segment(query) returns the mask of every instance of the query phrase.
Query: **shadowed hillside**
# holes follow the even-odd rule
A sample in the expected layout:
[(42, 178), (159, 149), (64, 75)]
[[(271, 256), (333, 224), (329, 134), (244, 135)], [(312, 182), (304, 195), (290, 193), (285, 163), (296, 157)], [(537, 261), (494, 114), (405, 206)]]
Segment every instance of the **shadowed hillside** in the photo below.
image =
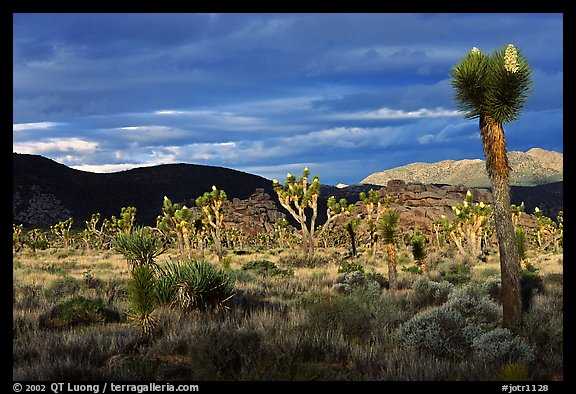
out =
[[(137, 208), (136, 220), (138, 224), (154, 226), (161, 211), (164, 196), (169, 197), (172, 201), (192, 207), (196, 198), (211, 189), (213, 184), (226, 192), (229, 200), (249, 198), (256, 189), (263, 189), (291, 223), (296, 225), (292, 218), (278, 202), (277, 196), (272, 187), (272, 181), (262, 177), (227, 168), (188, 164), (170, 164), (139, 168), (113, 173), (94, 173), (76, 170), (41, 156), (13, 153), (13, 223), (33, 227), (47, 227), (73, 216), (75, 227), (82, 228), (93, 213), (100, 213), (104, 219), (113, 215), (118, 216), (122, 207), (133, 206)], [(546, 215), (554, 219), (563, 205), (563, 181), (532, 187), (511, 187), (512, 204), (524, 202), (528, 213), (532, 213), (537, 205)], [(357, 203), (359, 192), (381, 187), (373, 184), (360, 184), (341, 188), (323, 184), (319, 201), (317, 224), (322, 224), (326, 219), (326, 199), (333, 195), (338, 199), (345, 198), (351, 203)]]
[(275, 196), (272, 187), (272, 182), (262, 177), (226, 168), (189, 164), (170, 164), (133, 169), (114, 173), (94, 173), (75, 170), (46, 158), (35, 155), (13, 154), (13, 212), (14, 222), (29, 225), (47, 226), (72, 216), (77, 225), (83, 226), (93, 213), (99, 212), (104, 219), (114, 215), (118, 216), (122, 207), (133, 206), (137, 208), (136, 220), (143, 225), (155, 225), (156, 218), (161, 212), (163, 199), (166, 195), (174, 202), (194, 206), (194, 200), (205, 192), (210, 191), (213, 185), (225, 191), (229, 199), (238, 198), (243, 199), (248, 197), (258, 188), (263, 188), (274, 200)]

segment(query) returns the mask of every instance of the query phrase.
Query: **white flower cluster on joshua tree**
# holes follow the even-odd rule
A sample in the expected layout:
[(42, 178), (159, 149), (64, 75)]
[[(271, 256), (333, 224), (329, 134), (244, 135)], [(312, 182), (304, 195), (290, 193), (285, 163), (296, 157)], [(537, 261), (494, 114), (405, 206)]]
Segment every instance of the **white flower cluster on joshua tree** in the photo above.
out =
[(515, 73), (518, 71), (518, 53), (516, 48), (512, 44), (508, 44), (508, 45), (505, 51), (504, 60), (504, 66), (506, 70), (510, 72)]

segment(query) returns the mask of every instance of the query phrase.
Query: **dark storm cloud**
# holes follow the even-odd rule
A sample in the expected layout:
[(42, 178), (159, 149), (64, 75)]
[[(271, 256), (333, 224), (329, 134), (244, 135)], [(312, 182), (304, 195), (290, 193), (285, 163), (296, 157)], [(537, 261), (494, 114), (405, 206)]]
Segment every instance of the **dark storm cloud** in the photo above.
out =
[(190, 162), (231, 167), (273, 178), (281, 178), (288, 172), (299, 173), (306, 164), (321, 175), (325, 183), (357, 182), (372, 172), (416, 161), (482, 157), (476, 122), (465, 120), (456, 110), (449, 78), (450, 68), (474, 46), (490, 53), (512, 41), (526, 55), (533, 70), (534, 90), (520, 119), (506, 128), (510, 150), (525, 150), (535, 146), (562, 151), (563, 85), (563, 14), (14, 14), (13, 89), (14, 151), (41, 154), (77, 168), (106, 171), (171, 162)]

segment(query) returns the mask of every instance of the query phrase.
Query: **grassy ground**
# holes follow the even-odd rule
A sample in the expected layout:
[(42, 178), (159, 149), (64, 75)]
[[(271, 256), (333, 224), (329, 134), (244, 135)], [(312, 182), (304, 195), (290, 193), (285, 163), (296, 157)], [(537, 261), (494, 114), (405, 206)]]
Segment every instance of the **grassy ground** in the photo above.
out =
[[(475, 330), (493, 333), (501, 326), (497, 288), (499, 265), (495, 252), (482, 261), (460, 256), (453, 251), (431, 252), (428, 257), (432, 270), (427, 277), (401, 269), (415, 265), (408, 250), (398, 250), (399, 291), (393, 292), (381, 286), (387, 277), (386, 261), (382, 254), (370, 261), (361, 256), (356, 261), (364, 267), (364, 275), (356, 278), (344, 292), (337, 289), (338, 271), (343, 262), (350, 262), (345, 249), (320, 249), (314, 267), (304, 267), (297, 251), (279, 249), (230, 253), (228, 274), (234, 281), (237, 292), (226, 312), (183, 312), (177, 309), (159, 308), (154, 313), (157, 325), (152, 338), (141, 337), (139, 328), (128, 318), (127, 282), (130, 277), (126, 260), (116, 252), (50, 249), (33, 252), (24, 249), (13, 256), (13, 379), (62, 381), (79, 380), (448, 380), (511, 380), (509, 373), (525, 380), (563, 380), (563, 261), (562, 254), (530, 254), (529, 260), (543, 280), (544, 290), (535, 294), (531, 310), (524, 318), (524, 325), (517, 335), (499, 340), (471, 341), (479, 335)], [(464, 297), (476, 297), (473, 305), (485, 305), (485, 309), (466, 310), (465, 326), (451, 318), (454, 308), (462, 308)], [(417, 324), (435, 313), (434, 321), (443, 329), (439, 332), (422, 332)], [(267, 261), (279, 269), (266, 273), (244, 268), (256, 261)], [(449, 329), (461, 336), (463, 342), (440, 345)], [(160, 265), (177, 255), (170, 250), (156, 259)], [(217, 265), (216, 256), (208, 255), (207, 260)]]

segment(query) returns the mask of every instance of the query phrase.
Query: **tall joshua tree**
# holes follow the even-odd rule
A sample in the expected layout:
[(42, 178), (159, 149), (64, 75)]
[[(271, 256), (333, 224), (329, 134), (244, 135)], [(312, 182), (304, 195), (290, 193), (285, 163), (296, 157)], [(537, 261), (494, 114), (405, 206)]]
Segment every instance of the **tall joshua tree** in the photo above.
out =
[[(309, 184), (308, 179), (310, 172), (306, 166), (303, 171), (301, 177), (297, 180), (295, 175), (288, 173), (283, 185), (277, 180), (273, 180), (273, 189), (278, 195), (280, 204), (288, 211), (301, 226), (302, 236), (302, 247), (307, 257), (314, 257), (314, 240), (315, 222), (317, 217), (318, 201), (320, 193), (320, 181), (318, 176), (314, 176), (313, 181)], [(306, 208), (312, 209), (312, 216), (308, 227)]]
[(510, 169), (507, 154), (503, 125), (517, 119), (520, 114), (532, 85), (531, 72), (526, 60), (511, 43), (505, 49), (495, 51), (492, 55), (484, 55), (476, 46), (451, 70), (452, 86), (456, 89), (455, 98), (460, 109), (465, 110), (465, 118), (479, 119), (479, 127), (486, 159), (486, 169), (492, 184), (494, 217), (499, 245), (502, 286), (502, 300), (504, 325), (514, 329), (522, 320), (519, 281), (520, 266), (511, 214), (509, 179)]

